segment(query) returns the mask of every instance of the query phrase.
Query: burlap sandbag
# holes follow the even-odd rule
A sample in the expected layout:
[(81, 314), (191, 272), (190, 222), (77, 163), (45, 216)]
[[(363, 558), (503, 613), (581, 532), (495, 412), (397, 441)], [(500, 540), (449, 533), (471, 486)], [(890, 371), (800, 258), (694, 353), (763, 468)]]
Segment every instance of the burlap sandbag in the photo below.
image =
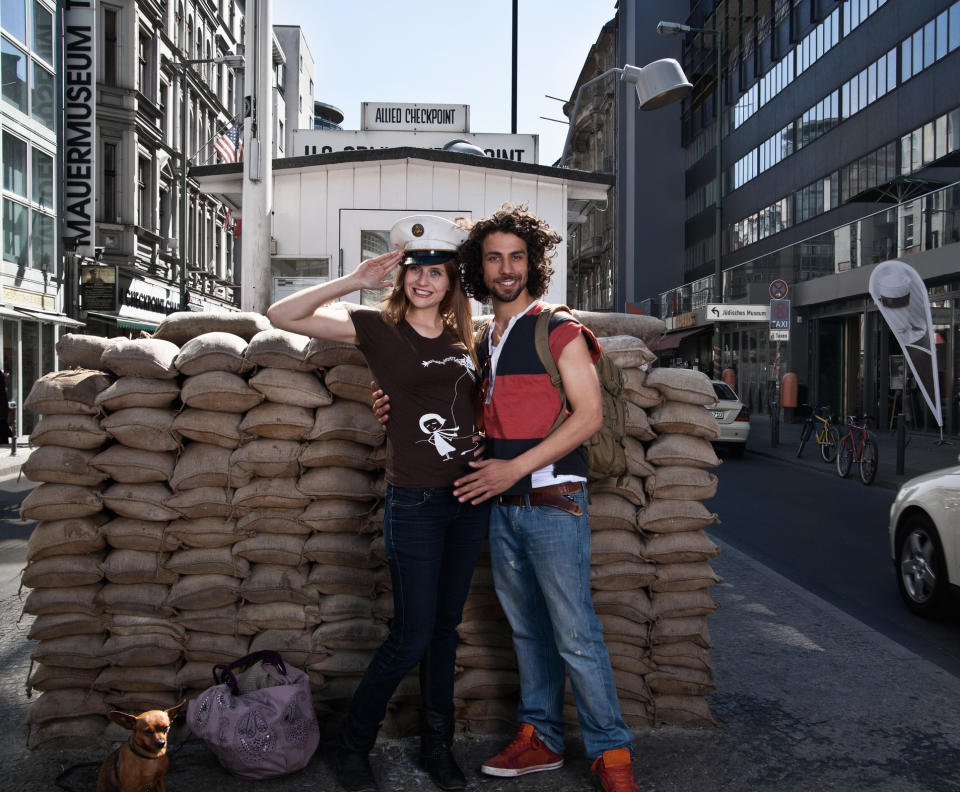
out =
[(647, 492), (653, 499), (686, 500), (706, 500), (716, 496), (718, 481), (717, 476), (703, 469), (684, 466), (665, 466), (656, 468), (654, 474), (646, 478), (644, 484)]
[(79, 717), (102, 714), (109, 709), (104, 700), (102, 693), (96, 691), (77, 689), (71, 690), (66, 689), (42, 693), (30, 705), (27, 711), (27, 723), (33, 726), (56, 720), (68, 715), (72, 717)]
[(51, 613), (38, 616), (33, 620), (26, 637), (31, 640), (38, 640), (75, 635), (104, 635), (104, 626), (100, 617), (76, 613)]
[(710, 512), (700, 501), (686, 500), (670, 500), (656, 499), (639, 511), (637, 517), (637, 525), (644, 531), (650, 533), (669, 533), (687, 531), (694, 531), (704, 528), (718, 521), (717, 515)]
[(301, 508), (306, 506), (311, 498), (297, 489), (297, 479), (292, 477), (278, 478), (257, 477), (253, 479), (246, 486), (236, 489), (232, 498), (233, 505), (245, 509), (280, 508)]
[(678, 666), (692, 668), (709, 672), (712, 668), (709, 650), (692, 642), (659, 643), (651, 647), (651, 661), (668, 666)]
[(78, 449), (90, 450), (99, 448), (109, 439), (109, 435), (102, 429), (96, 417), (89, 415), (62, 414), (42, 416), (30, 435), (30, 443), (35, 446), (53, 445)]
[(247, 628), (258, 632), (265, 629), (306, 629), (317, 622), (317, 611), (315, 606), (289, 602), (273, 602), (271, 603), (245, 603), (241, 605), (238, 620), (241, 629)]
[(624, 398), (642, 408), (647, 409), (655, 407), (663, 401), (663, 394), (657, 389), (646, 385), (647, 370), (640, 368), (629, 368), (623, 370), (623, 387), (622, 391)]
[(302, 447), (296, 440), (261, 438), (245, 444), (233, 452), (229, 462), (231, 467), (245, 474), (266, 477), (290, 477), (298, 475), (300, 471), (299, 457)]
[(468, 644), (483, 646), (491, 646), (508, 647), (512, 645), (512, 639), (509, 627), (503, 619), (492, 618), (492, 614), (488, 614), (486, 618), (462, 620), (457, 629), (461, 641)]
[(195, 519), (180, 519), (172, 521), (167, 528), (167, 533), (185, 547), (192, 547), (197, 548), (230, 546), (240, 539), (245, 538), (252, 535), (252, 531), (240, 528), (236, 520), (219, 517), (210, 517)]
[(153, 451), (132, 448), (122, 445), (114, 445), (95, 455), (90, 463), (92, 467), (102, 471), (113, 480), (120, 483), (138, 484), (168, 481), (172, 476), (176, 462), (176, 455), (168, 451)]
[(316, 604), (318, 600), (318, 593), (316, 589), (308, 585), (306, 568), (282, 564), (256, 563), (251, 566), (250, 574), (241, 582), (240, 591), (243, 600), (256, 603), (279, 602), (292, 602), (304, 604)]
[(272, 328), (258, 332), (250, 341), (245, 352), (245, 357), (249, 365), (260, 367), (290, 369), (298, 370), (304, 368), (309, 341), (309, 337), (279, 329)]
[(646, 449), (646, 461), (656, 466), (685, 466), (703, 468), (718, 467), (721, 463), (710, 442), (706, 439), (685, 434), (668, 433), (659, 437)]
[(230, 575), (237, 578), (244, 578), (250, 573), (250, 567), (248, 561), (241, 557), (234, 555), (230, 547), (218, 547), (214, 548), (184, 548), (171, 553), (164, 563), (167, 569), (178, 574), (187, 575)]
[(385, 430), (376, 420), (370, 407), (351, 400), (340, 400), (327, 407), (317, 408), (314, 426), (306, 436), (307, 440), (321, 440), (344, 439), (375, 447), (384, 442)]
[(237, 532), (246, 535), (239, 538), (247, 538), (256, 534), (275, 534), (306, 535), (311, 532), (310, 526), (303, 523), (301, 519), (304, 510), (300, 508), (268, 508), (264, 509), (253, 509), (237, 519)]
[(112, 614), (103, 622), (110, 634), (123, 635), (136, 635), (150, 633), (162, 633), (181, 641), (185, 638), (186, 630), (181, 626), (172, 622), (167, 618), (150, 615)]
[(657, 575), (656, 580), (649, 584), (652, 592), (689, 591), (709, 587), (723, 582), (706, 561), (683, 563), (661, 564), (656, 565)]
[(131, 448), (157, 452), (164, 451), (176, 451), (180, 446), (180, 442), (173, 432), (173, 426), (176, 415), (175, 411), (168, 408), (132, 407), (119, 410), (102, 419), (101, 425), (113, 438), (123, 445)]
[(628, 436), (623, 437), (628, 473), (634, 476), (642, 478), (653, 474), (655, 470), (654, 466), (647, 461), (643, 444), (635, 438)]
[(305, 560), (303, 553), (305, 539), (303, 535), (288, 535), (272, 533), (273, 534), (259, 534), (236, 543), (232, 549), (234, 556), (243, 558), (253, 564), (260, 564), (283, 565), (295, 567), (300, 566)]
[(664, 396), (666, 401), (678, 401), (703, 406), (715, 402), (717, 398), (709, 378), (701, 372), (693, 369), (671, 368), (664, 368), (656, 367), (648, 370), (645, 385), (659, 390)]
[(652, 644), (688, 641), (707, 649), (711, 647), (710, 635), (708, 629), (706, 616), (693, 616), (689, 617), (665, 617), (658, 620), (652, 625), (650, 636)]
[(263, 368), (249, 379), (250, 386), (262, 393), (270, 402), (306, 407), (312, 409), (322, 406), (327, 406), (333, 402), (333, 396), (314, 371), (301, 371), (277, 368)]
[(201, 443), (189, 443), (184, 448), (170, 477), (170, 485), (175, 492), (202, 487), (234, 487), (243, 486), (249, 483), (250, 477), (248, 473), (231, 465), (232, 450), (217, 445)]
[(652, 316), (627, 313), (594, 312), (579, 310), (572, 310), (573, 316), (592, 331), (597, 337), (623, 335), (637, 337), (649, 346), (665, 332), (665, 324), (663, 320)]
[(96, 396), (112, 383), (111, 377), (101, 371), (84, 369), (73, 369), (48, 373), (35, 381), (23, 405), (25, 409), (42, 415), (61, 414), (81, 414), (94, 415), (100, 411), (96, 403)]
[(185, 378), (181, 390), (181, 399), (186, 406), (198, 409), (232, 413), (244, 413), (262, 402), (264, 398), (263, 394), (249, 387), (246, 381), (239, 375), (223, 371), (210, 371)]
[(687, 563), (699, 561), (706, 561), (720, 554), (720, 548), (701, 530), (670, 533), (652, 534), (645, 538), (643, 544), (644, 548), (643, 552), (647, 559), (659, 564)]
[(716, 689), (716, 685), (710, 672), (683, 667), (662, 666), (660, 669), (647, 675), (646, 680), (653, 694), (677, 694), (705, 696)]
[(234, 635), (238, 633), (237, 619), (239, 612), (239, 605), (235, 602), (230, 604), (218, 607), (206, 609), (184, 610), (179, 611), (174, 618), (177, 625), (189, 630), (227, 635)]
[(47, 483), (43, 483), (33, 489), (22, 502), (20, 512), (22, 519), (45, 520), (67, 519), (87, 516), (101, 511), (103, 507), (100, 491), (85, 486)]
[(183, 344), (175, 360), (175, 365), (181, 374), (190, 376), (210, 371), (225, 371), (237, 374), (245, 370), (244, 352), (248, 343), (239, 336), (232, 333), (215, 331), (199, 335)]
[(99, 669), (77, 669), (39, 664), (35, 663), (28, 679), (28, 685), (30, 689), (41, 691), (77, 688), (86, 690), (91, 688), (99, 673)]
[(189, 662), (229, 663), (248, 653), (250, 638), (246, 635), (228, 635), (191, 631), (188, 635), (184, 645), (184, 659)]
[(166, 634), (150, 633), (141, 635), (110, 635), (104, 643), (104, 652), (113, 666), (165, 666), (179, 661), (183, 650), (181, 642)]
[(624, 671), (620, 669), (613, 669), (613, 674), (619, 698), (630, 700), (635, 700), (647, 702), (653, 701), (650, 689), (643, 675), (636, 673)]
[(225, 312), (221, 313), (205, 312), (181, 311), (169, 315), (160, 323), (152, 337), (170, 341), (178, 345), (182, 345), (199, 335), (212, 332), (224, 332), (234, 334), (248, 341), (258, 332), (271, 328), (269, 321), (264, 315), (253, 312)]
[(363, 471), (348, 468), (327, 467), (307, 469), (297, 480), (297, 487), (300, 492), (314, 499), (349, 500), (358, 500), (367, 501), (375, 498), (377, 494), (374, 483), (369, 474)]
[(386, 461), (386, 445), (381, 445), (374, 448), (364, 444), (342, 439), (312, 441), (305, 444), (300, 455), (300, 464), (304, 467), (345, 467), (371, 471), (383, 468)]
[(369, 598), (354, 596), (346, 594), (338, 594), (322, 597), (319, 604), (319, 615), (321, 623), (350, 619), (361, 618), (369, 620), (373, 614), (373, 601)]
[(101, 671), (93, 685), (93, 689), (101, 691), (113, 691), (111, 690), (148, 692), (157, 691), (178, 691), (176, 677), (177, 673), (175, 665), (157, 665), (133, 668), (120, 666), (109, 667)]
[(180, 348), (171, 342), (152, 338), (128, 339), (119, 337), (114, 339), (101, 355), (101, 367), (119, 376), (128, 376), (161, 379), (172, 379), (178, 376), (175, 360)]
[(505, 699), (473, 699), (457, 701), (456, 715), (458, 723), (462, 723), (468, 731), (474, 734), (501, 734), (512, 733), (516, 728), (516, 714), (517, 702), (512, 698)]
[[(639, 730), (651, 727), (654, 722), (654, 708), (652, 702), (640, 701), (636, 699), (623, 698), (620, 703), (621, 714), (627, 726), (635, 730)], [(576, 723), (576, 709), (569, 715), (573, 717), (567, 722), (572, 724)]]
[(27, 544), (27, 560), (32, 561), (52, 556), (95, 553), (104, 548), (105, 544), (100, 528), (108, 518), (102, 514), (76, 518), (41, 521), (31, 531)]
[(32, 750), (41, 748), (52, 747), (58, 750), (72, 748), (89, 750), (90, 742), (102, 739), (108, 723), (105, 717), (98, 715), (69, 718), (61, 718), (31, 727), (26, 747)]
[(167, 532), (169, 523), (149, 521), (124, 517), (116, 517), (103, 525), (99, 530), (111, 548), (118, 549), (140, 550), (155, 552), (167, 552), (177, 549), (180, 543), (178, 539)]
[(710, 713), (708, 704), (703, 696), (696, 696), (676, 694), (654, 694), (654, 726), (671, 725), (698, 728), (713, 728), (717, 725)]
[(109, 664), (109, 660), (104, 654), (104, 640), (101, 636), (93, 635), (54, 638), (37, 642), (30, 654), (31, 660), (51, 666), (62, 666), (74, 668), (101, 668)]
[(299, 668), (304, 668), (309, 662), (308, 658), (310, 653), (310, 632), (292, 629), (268, 629), (254, 635), (251, 640), (249, 649), (250, 653), (268, 649), (280, 652), (281, 656), (289, 663)]
[(463, 643), (459, 643), (456, 653), (456, 665), (463, 668), (516, 669), (516, 660), (515, 653), (511, 647), (480, 646)]
[(644, 545), (635, 528), (628, 530), (605, 530), (597, 533), (591, 537), (591, 564), (602, 564), (636, 560), (644, 560)]
[(99, 582), (104, 577), (100, 565), (104, 553), (99, 552), (86, 555), (67, 555), (51, 556), (32, 561), (27, 564), (21, 575), (21, 582), (23, 586), (34, 589), (85, 586)]
[(641, 339), (632, 336), (622, 335), (598, 337), (603, 352), (621, 369), (637, 368), (651, 364), (656, 360), (656, 356)]
[(178, 579), (176, 572), (168, 569), (164, 565), (168, 554), (148, 551), (121, 549), (114, 549), (109, 552), (101, 565), (105, 578), (112, 583), (122, 584), (155, 583), (169, 585), (175, 583)]
[(517, 672), (510, 669), (485, 669), (473, 668), (466, 669), (455, 678), (454, 689), (455, 696), (462, 699), (481, 699), (502, 698), (513, 696), (519, 689), (519, 677)]
[(375, 378), (367, 365), (359, 365), (346, 364), (336, 366), (326, 371), (324, 378), (325, 385), (335, 397), (357, 401), (369, 407), (372, 401), (371, 381)]
[(652, 428), (645, 411), (631, 402), (624, 402), (625, 410), (625, 431), (627, 435), (642, 441), (651, 441), (657, 438), (657, 435)]
[(183, 576), (170, 587), (166, 602), (171, 608), (192, 610), (205, 610), (225, 606), (237, 602), (239, 594), (240, 579), (228, 574), (189, 574)]
[(592, 597), (596, 613), (618, 615), (636, 622), (648, 622), (653, 620), (654, 616), (653, 609), (648, 596), (643, 590), (627, 591), (608, 590), (593, 592)]
[(178, 382), (171, 380), (161, 380), (144, 377), (125, 376), (119, 378), (97, 396), (97, 405), (109, 411), (114, 411), (131, 408), (165, 408), (171, 406), (179, 397), (180, 388)]
[(636, 645), (609, 640), (604, 641), (611, 661), (611, 665), (614, 669), (634, 674), (645, 675), (657, 669), (649, 656), (638, 651)]
[(129, 518), (165, 522), (177, 518), (179, 513), (164, 503), (172, 494), (167, 485), (161, 482), (142, 484), (115, 483), (107, 488), (102, 495), (104, 505), (118, 515)]
[(93, 616), (98, 616), (102, 609), (96, 599), (102, 587), (98, 583), (89, 585), (70, 587), (65, 586), (48, 589), (36, 589), (30, 592), (27, 596), (22, 609), (24, 613), (35, 615), (67, 613), (78, 613)]
[(628, 531), (636, 529), (636, 506), (628, 500), (616, 494), (600, 493), (593, 491), (591, 495), (589, 512), (590, 518), (590, 527), (595, 539), (599, 532), (611, 530), (619, 530)]
[(241, 413), (224, 412), (187, 408), (178, 414), (172, 424), (173, 433), (180, 437), (202, 443), (214, 444), (225, 448), (234, 449), (240, 445), (244, 436), (240, 431)]
[(316, 589), (320, 594), (327, 595), (345, 594), (368, 599), (374, 595), (377, 584), (377, 571), (373, 569), (364, 569), (333, 564), (315, 563), (309, 568), (308, 583)]
[(640, 647), (648, 647), (650, 643), (650, 634), (651, 624), (647, 622), (640, 622), (610, 613), (597, 615), (603, 627), (604, 640), (614, 641)]
[(652, 610), (656, 618), (670, 617), (705, 616), (713, 613), (721, 606), (712, 599), (708, 590), (704, 588), (691, 591), (667, 592), (654, 592), (651, 598)]
[[(644, 483), (642, 479), (629, 473), (622, 476), (603, 479), (590, 482), (589, 489), (591, 496), (591, 503), (593, 503), (593, 496), (601, 494), (611, 494), (627, 500), (636, 507), (644, 506), (647, 500), (644, 490)], [(591, 524), (593, 520), (593, 506), (591, 505)]]
[(98, 451), (71, 448), (52, 445), (44, 445), (34, 450), (21, 466), (24, 476), (31, 481), (70, 485), (95, 486), (105, 480), (109, 476), (96, 467), (91, 467), (91, 463), (98, 455)]
[(368, 501), (356, 501), (344, 499), (334, 500), (325, 500), (312, 501), (303, 512), (299, 519), (312, 530), (320, 532), (374, 533), (380, 524), (371, 519), (375, 506)]
[(338, 365), (366, 365), (366, 359), (357, 347), (354, 345), (314, 338), (308, 343), (304, 367), (311, 369), (329, 369)]
[[(308, 665), (308, 671), (312, 674), (319, 674), (325, 677), (357, 677), (357, 682), (369, 663), (373, 652), (357, 650), (340, 650), (329, 655), (315, 660)], [(356, 682), (352, 687), (356, 688)]]
[(265, 402), (249, 410), (241, 421), (240, 428), (241, 432), (265, 438), (299, 441), (312, 429), (315, 416), (312, 409), (293, 405)]
[(233, 503), (234, 489), (218, 487), (198, 487), (193, 489), (184, 490), (171, 495), (165, 501), (166, 506), (175, 511), (174, 517), (180, 516), (191, 520), (213, 517), (233, 517), (236, 511)]
[(657, 577), (657, 567), (648, 562), (636, 560), (628, 560), (592, 565), (590, 577), (591, 588), (598, 591), (609, 590), (632, 591), (651, 584)]
[(349, 567), (368, 568), (375, 566), (378, 562), (370, 556), (370, 540), (366, 536), (335, 533), (318, 533), (308, 538), (304, 546), (304, 554), (309, 560), (322, 564), (338, 564)]
[(716, 419), (711, 412), (698, 405), (674, 401), (668, 401), (653, 409), (648, 416), (651, 424), (658, 433), (673, 433), (688, 434), (709, 439), (713, 439), (719, 436), (719, 430)]
[(322, 624), (314, 630), (311, 636), (311, 651), (318, 651), (359, 650), (375, 650), (383, 643), (390, 631), (386, 625), (369, 621), (364, 619), (350, 619)]
[(61, 336), (55, 345), (58, 359), (62, 367), (67, 368), (99, 369), (102, 353), (110, 344), (112, 339), (99, 336), (84, 334), (68, 333)]

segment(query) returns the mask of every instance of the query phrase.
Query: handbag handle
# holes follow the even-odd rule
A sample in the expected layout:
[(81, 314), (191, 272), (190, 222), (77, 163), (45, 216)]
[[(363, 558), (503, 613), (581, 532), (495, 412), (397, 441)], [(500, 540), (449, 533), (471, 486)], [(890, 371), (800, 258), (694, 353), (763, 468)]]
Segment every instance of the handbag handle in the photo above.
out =
[(245, 670), (258, 662), (273, 664), (281, 675), (286, 676), (285, 664), (280, 654), (272, 650), (262, 650), (251, 653), (228, 664), (216, 664), (213, 668), (213, 677), (216, 684), (227, 684), (234, 696), (239, 695), (239, 689), (237, 679), (234, 670)]

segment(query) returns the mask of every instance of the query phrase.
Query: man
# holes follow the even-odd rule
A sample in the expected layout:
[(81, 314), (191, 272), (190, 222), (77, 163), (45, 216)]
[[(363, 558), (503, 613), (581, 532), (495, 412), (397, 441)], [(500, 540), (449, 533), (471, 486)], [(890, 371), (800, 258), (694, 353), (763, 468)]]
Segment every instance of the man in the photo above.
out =
[(483, 423), (486, 436), (486, 459), (469, 463), (475, 471), (455, 481), (454, 496), (474, 504), (493, 498), (488, 539), (497, 596), (512, 628), (521, 686), (520, 727), (514, 740), (501, 752), (481, 765), (482, 773), (506, 777), (556, 769), (563, 765), (564, 730), (563, 709), (565, 670), (570, 675), (585, 747), (605, 792), (639, 792), (633, 777), (631, 753), (632, 734), (622, 718), (610, 661), (590, 596), (590, 536), (585, 485), (588, 466), (580, 445), (602, 425), (602, 404), (594, 363), (601, 353), (594, 335), (567, 314), (554, 315), (548, 338), (572, 412), (552, 434), (547, 435), (561, 409), (560, 399), (536, 353), (533, 330), (553, 271), (548, 261), (561, 238), (533, 214), (507, 204), (491, 217), (476, 223), (460, 249), (465, 291), (477, 300), (491, 299), (494, 317), (477, 351), (482, 368)]

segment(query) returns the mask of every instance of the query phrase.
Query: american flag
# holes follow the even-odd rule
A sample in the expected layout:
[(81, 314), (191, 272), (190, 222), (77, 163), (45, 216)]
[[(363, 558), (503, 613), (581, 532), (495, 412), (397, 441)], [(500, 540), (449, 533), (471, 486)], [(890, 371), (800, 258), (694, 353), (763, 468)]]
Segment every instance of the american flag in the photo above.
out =
[(214, 147), (224, 162), (231, 163), (242, 161), (243, 137), (243, 130), (241, 122), (238, 120), (232, 123), (230, 127), (217, 137), (214, 143)]

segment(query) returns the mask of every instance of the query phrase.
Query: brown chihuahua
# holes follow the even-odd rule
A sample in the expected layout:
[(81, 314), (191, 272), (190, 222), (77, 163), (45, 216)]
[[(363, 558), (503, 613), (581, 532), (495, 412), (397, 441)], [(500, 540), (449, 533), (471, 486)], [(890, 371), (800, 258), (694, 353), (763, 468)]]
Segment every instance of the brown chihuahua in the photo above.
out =
[(187, 701), (183, 700), (173, 708), (166, 710), (151, 710), (135, 716), (118, 711), (111, 711), (108, 718), (133, 732), (130, 738), (107, 757), (100, 769), (96, 792), (167, 792), (165, 777), (169, 762), (166, 754), (168, 733), (170, 725)]

